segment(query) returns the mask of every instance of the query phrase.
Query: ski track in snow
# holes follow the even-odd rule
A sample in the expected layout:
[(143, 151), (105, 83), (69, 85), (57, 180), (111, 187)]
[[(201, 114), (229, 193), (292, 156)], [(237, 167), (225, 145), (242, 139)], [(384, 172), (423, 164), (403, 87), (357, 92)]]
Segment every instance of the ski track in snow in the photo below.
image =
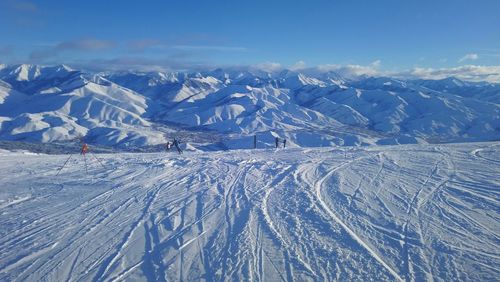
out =
[(500, 142), (444, 145), (416, 145), (352, 148), (349, 154), (337, 148), (270, 150), (239, 150), (224, 152), (173, 154), (130, 154), (100, 155), (106, 170), (94, 159), (88, 159), (88, 175), (82, 158), (72, 158), (58, 176), (54, 175), (68, 156), (25, 155), (20, 153), (0, 153), (0, 281), (110, 281), (133, 280), (164, 281), (177, 280), (328, 281), (362, 280), (411, 281), (433, 280), (490, 281), (500, 280), (497, 270), (500, 264), (500, 179)]

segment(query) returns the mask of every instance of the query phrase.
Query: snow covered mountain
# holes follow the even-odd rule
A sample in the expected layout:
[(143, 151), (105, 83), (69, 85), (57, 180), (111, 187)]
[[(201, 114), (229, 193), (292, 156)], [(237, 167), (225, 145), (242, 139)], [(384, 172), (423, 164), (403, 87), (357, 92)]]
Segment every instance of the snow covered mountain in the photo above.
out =
[[(141, 146), (165, 142), (165, 133), (172, 135), (180, 129), (203, 135), (219, 135), (219, 148), (242, 148), (250, 145), (249, 139), (256, 133), (261, 143), (271, 145), (275, 136), (287, 138), (291, 146), (311, 146), (414, 143), (500, 140), (500, 85), (485, 83), (471, 83), (452, 78), (440, 80), (403, 80), (385, 77), (362, 77), (354, 80), (344, 78), (332, 72), (318, 73), (303, 73), (287, 70), (275, 73), (253, 70), (217, 70), (198, 73), (170, 73), (156, 72), (146, 73), (124, 72), (92, 74), (72, 69), (66, 66), (4, 65), (0, 68), (0, 139), (45, 142), (69, 140), (82, 135), (90, 143), (118, 146)], [(193, 138), (187, 142), (198, 143)]]
[(100, 76), (86, 74), (63, 67), (45, 68), (37, 66), (22, 65), (4, 69), (0, 72), (2, 81), (0, 85), (0, 94), (3, 100), (0, 106), (1, 125), (0, 138), (8, 140), (25, 140), (45, 142), (67, 140), (80, 136), (84, 136), (95, 143), (110, 144), (119, 144), (123, 143), (141, 145), (151, 142), (161, 142), (162, 135), (150, 130), (151, 123), (142, 117), (147, 110), (146, 97), (111, 82)]

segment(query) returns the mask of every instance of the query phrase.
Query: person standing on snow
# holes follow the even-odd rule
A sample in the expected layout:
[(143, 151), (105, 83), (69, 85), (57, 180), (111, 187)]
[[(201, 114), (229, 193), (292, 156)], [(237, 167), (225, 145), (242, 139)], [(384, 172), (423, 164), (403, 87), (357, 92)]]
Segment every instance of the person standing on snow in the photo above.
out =
[(87, 144), (85, 143), (84, 143), (81, 150), (81, 155), (85, 155), (89, 150), (89, 148)]
[(277, 136), (275, 139), (276, 148), (278, 148), (279, 140), (279, 139)]
[(179, 146), (179, 143), (174, 137), (173, 144), (176, 148), (179, 154), (182, 154), (182, 151)]
[(286, 148), (286, 138), (285, 140), (284, 138), (283, 143), (284, 148)]

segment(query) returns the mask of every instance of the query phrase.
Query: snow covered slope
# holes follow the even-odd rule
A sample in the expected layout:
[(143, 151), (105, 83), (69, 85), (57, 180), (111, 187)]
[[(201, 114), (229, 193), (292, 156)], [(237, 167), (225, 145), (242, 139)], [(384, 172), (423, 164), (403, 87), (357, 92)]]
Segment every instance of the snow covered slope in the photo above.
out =
[(447, 145), (411, 145), (357, 148), (262, 150), (236, 150), (228, 152), (188, 153), (180, 156), (164, 154), (129, 154), (99, 155), (105, 168), (92, 155), (88, 155), (88, 175), (80, 155), (73, 157), (58, 176), (54, 176), (68, 156), (0, 152), (0, 281), (55, 280), (115, 281), (120, 280), (228, 280), (277, 281), (281, 280), (400, 281), (442, 280), (447, 281), (499, 281), (500, 180), (500, 142)]
[[(277, 136), (288, 139), (291, 146), (310, 147), (337, 145), (397, 144), (500, 140), (500, 86), (495, 84), (466, 82), (453, 78), (438, 80), (403, 80), (385, 77), (361, 77), (355, 80), (343, 78), (332, 72), (316, 73), (285, 70), (274, 73), (255, 70), (218, 70), (193, 73), (171, 73), (155, 72), (147, 73), (125, 72), (89, 74), (63, 66), (14, 65), (0, 68), (0, 139), (45, 142), (69, 140), (81, 135), (90, 143), (115, 146), (141, 146), (166, 142), (165, 133), (181, 129), (196, 132), (201, 135), (222, 134), (228, 137), (222, 143), (211, 148), (244, 148), (240, 141), (256, 134), (266, 139)], [(196, 147), (205, 146), (194, 140), (182, 140)]]
[(4, 81), (0, 81), (0, 138), (7, 140), (21, 140), (45, 142), (68, 140), (81, 136), (85, 136), (86, 140), (93, 143), (119, 145), (125, 143), (132, 145), (143, 145), (149, 143), (158, 143), (164, 140), (162, 134), (157, 132), (151, 132), (151, 123), (141, 117), (146, 111), (147, 106), (145, 97), (97, 76), (85, 74), (62, 67), (44, 67), (21, 65), (21, 66), (3, 69)]
[[(220, 69), (212, 72), (192, 74), (171, 74), (170, 79), (158, 80), (159, 73), (141, 74), (141, 80), (130, 79), (131, 74), (117, 74), (107, 77), (112, 81), (158, 99), (156, 111), (149, 116), (154, 122), (179, 124), (192, 128), (213, 130), (217, 132), (246, 134), (272, 132), (276, 135), (290, 139), (292, 143), (301, 146), (322, 146), (336, 144), (386, 144), (436, 142), (482, 141), (500, 139), (500, 86), (494, 84), (461, 82), (457, 79), (434, 81), (427, 80), (405, 81), (382, 77), (378, 78), (361, 78), (357, 80), (347, 80), (331, 73), (318, 74), (314, 77), (291, 71), (284, 71), (276, 74), (227, 71)], [(202, 87), (192, 82), (201, 80), (207, 83)], [(144, 77), (151, 77), (146, 86)]]

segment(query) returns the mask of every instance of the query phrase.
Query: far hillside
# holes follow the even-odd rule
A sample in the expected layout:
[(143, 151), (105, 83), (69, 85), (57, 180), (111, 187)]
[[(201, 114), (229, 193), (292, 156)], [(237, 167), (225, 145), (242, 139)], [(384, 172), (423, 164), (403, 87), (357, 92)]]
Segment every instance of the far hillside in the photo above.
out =
[(196, 150), (212, 150), (246, 148), (253, 148), (253, 137), (257, 135), (258, 147), (272, 147), (276, 137), (287, 140), (290, 147), (316, 147), (338, 145), (348, 146), (423, 143), (444, 143), (500, 140), (500, 85), (486, 82), (467, 82), (452, 77), (440, 80), (406, 80), (388, 77), (368, 77), (346, 78), (334, 72), (292, 71), (267, 72), (255, 69), (235, 70), (220, 69), (203, 72), (121, 72), (89, 73), (64, 66), (14, 65), (0, 65), (0, 140), (42, 143), (67, 142), (81, 136), (88, 143), (100, 146), (119, 148), (135, 148), (160, 145), (175, 138), (180, 139), (183, 145)]

